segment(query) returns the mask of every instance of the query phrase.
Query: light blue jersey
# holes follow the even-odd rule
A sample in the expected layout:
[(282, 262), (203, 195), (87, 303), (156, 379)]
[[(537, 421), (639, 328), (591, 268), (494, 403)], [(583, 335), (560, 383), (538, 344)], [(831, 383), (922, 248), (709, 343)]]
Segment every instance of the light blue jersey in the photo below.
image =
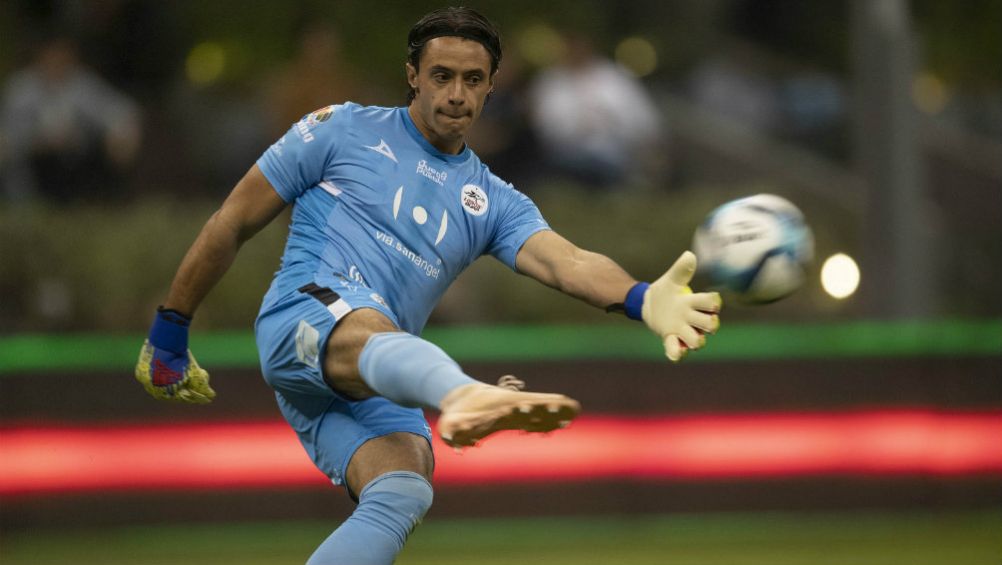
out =
[(306, 284), (332, 276), (372, 289), (394, 315), (403, 330), (419, 335), (435, 305), (455, 278), (478, 257), (488, 253), (514, 269), (516, 254), (530, 235), (549, 227), (532, 201), (493, 174), (467, 146), (459, 155), (444, 154), (433, 147), (414, 124), (406, 108), (367, 107), (349, 103), (315, 111), (297, 123), (259, 159), (258, 166), (284, 201), (295, 204), (285, 255), (269, 296), (279, 297)]
[(254, 325), (263, 377), (275, 391), (278, 406), (315, 464), (337, 484), (341, 484), (354, 451), (369, 439), (401, 431), (432, 439), (421, 409), (404, 407), (378, 396), (358, 401), (342, 397), (324, 380), (322, 360), (329, 335), (344, 316), (360, 308), (376, 308), (410, 334), (419, 334), (432, 310), (452, 281), (476, 258), (488, 252), (514, 269), (518, 250), (531, 235), (548, 227), (532, 201), (492, 174), (467, 147), (458, 156), (438, 152), (415, 127), (406, 108), (374, 108), (349, 103), (315, 111), (296, 124), (258, 160), (258, 166), (282, 199), (294, 205), (286, 251)]

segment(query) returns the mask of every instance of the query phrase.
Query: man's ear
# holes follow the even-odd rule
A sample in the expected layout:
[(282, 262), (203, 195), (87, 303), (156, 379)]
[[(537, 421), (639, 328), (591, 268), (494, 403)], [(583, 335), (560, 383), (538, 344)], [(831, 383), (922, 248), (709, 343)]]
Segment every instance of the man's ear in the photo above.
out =
[(489, 94), (494, 92), (496, 85), (496, 80), (497, 76), (500, 71), (500, 66), (494, 72), (490, 74), (489, 79), (489, 88), (490, 86)]
[(417, 87), (417, 69), (414, 68), (412, 64), (408, 62), (409, 63), (405, 63), (405, 69), (407, 81), (411, 88), (416, 89)]

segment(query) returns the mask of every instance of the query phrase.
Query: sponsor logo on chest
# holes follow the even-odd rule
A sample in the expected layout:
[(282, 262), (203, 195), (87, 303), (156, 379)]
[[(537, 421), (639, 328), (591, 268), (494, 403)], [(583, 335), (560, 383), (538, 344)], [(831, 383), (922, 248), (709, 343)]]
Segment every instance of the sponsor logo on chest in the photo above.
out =
[(422, 160), (417, 163), (416, 172), (428, 178), (437, 184), (443, 186), (448, 177), (448, 172), (444, 171), (440, 171), (428, 165), (427, 160)]

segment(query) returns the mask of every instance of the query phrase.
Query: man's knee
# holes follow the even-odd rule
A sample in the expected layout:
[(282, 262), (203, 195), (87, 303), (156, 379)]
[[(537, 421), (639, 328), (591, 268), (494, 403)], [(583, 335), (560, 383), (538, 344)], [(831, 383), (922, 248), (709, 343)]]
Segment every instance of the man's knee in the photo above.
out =
[(367, 504), (371, 504), (375, 501), (393, 509), (395, 513), (402, 515), (409, 523), (408, 532), (417, 522), (421, 520), (430, 508), (433, 502), (433, 488), (429, 481), (420, 474), (409, 471), (393, 471), (379, 476), (367, 485), (360, 495), (360, 501)]
[(374, 333), (395, 332), (401, 331), (392, 321), (377, 310), (367, 308), (351, 312), (336, 325), (327, 342), (323, 368), (325, 380), (338, 392), (355, 399), (362, 400), (376, 395), (362, 379), (358, 369), (358, 359), (368, 340)]
[(398, 432), (371, 439), (360, 446), (353, 455), (346, 470), (346, 481), (351, 493), (359, 493), (379, 477), (385, 474), (398, 471), (412, 472), (430, 481), (434, 467), (434, 456), (426, 438), (412, 433), (404, 432)]
[(432, 504), (433, 491), (429, 482), (419, 474), (408, 471), (395, 471), (386, 473), (372, 480), (361, 493), (359, 504), (352, 516), (339, 527), (317, 550), (310, 558), (306, 565), (359, 564), (391, 563), (403, 547), (409, 535), (424, 516)]

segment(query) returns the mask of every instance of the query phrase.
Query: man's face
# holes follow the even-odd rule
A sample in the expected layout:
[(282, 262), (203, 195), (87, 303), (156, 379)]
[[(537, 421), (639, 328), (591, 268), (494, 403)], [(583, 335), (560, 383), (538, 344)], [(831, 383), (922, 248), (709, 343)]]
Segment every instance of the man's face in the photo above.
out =
[(418, 128), (435, 147), (445, 153), (456, 154), (463, 146), (463, 140), (468, 130), (481, 113), (486, 97), (493, 87), (493, 78), (490, 74), (491, 58), (487, 50), (479, 42), (456, 37), (447, 36), (432, 39), (426, 43), (419, 62), (420, 72), (410, 64), (406, 65), (408, 82), (416, 93), (408, 111)]

